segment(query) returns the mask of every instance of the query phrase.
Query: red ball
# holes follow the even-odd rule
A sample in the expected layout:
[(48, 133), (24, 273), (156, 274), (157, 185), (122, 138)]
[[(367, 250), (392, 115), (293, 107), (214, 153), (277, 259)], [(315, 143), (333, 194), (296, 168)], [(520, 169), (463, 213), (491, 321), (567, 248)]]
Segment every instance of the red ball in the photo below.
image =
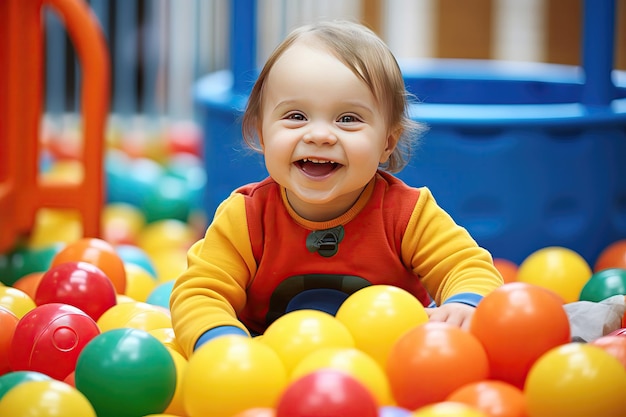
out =
[(112, 282), (101, 269), (92, 264), (85, 262), (65, 262), (52, 267), (42, 276), (36, 291), (34, 300), (36, 305), (40, 305), (52, 303), (60, 303), (74, 306), (86, 313), (96, 322), (103, 313), (116, 304), (117, 300), (116, 292)]
[(349, 417), (378, 417), (378, 405), (373, 395), (364, 385), (348, 374), (340, 371), (324, 369), (306, 375), (292, 382), (285, 390), (279, 399), (276, 411), (276, 417), (332, 417), (336, 416)]
[(489, 373), (488, 360), (485, 351), (478, 340), (470, 333), (454, 325), (440, 322), (429, 322), (411, 329), (401, 336), (393, 346), (388, 356), (386, 370), (393, 395), (398, 405), (405, 408), (414, 410), (429, 404), (444, 401), (449, 394), (463, 385), (487, 379)]
[(9, 362), (13, 371), (36, 371), (62, 381), (75, 369), (77, 359), (84, 346), (96, 336), (100, 334), (100, 330), (93, 319), (77, 307), (59, 303), (52, 303), (35, 307), (21, 318), (16, 326), (9, 354)]
[(536, 285), (520, 282), (516, 282), (503, 285), (486, 296), (477, 306), (470, 325), (470, 331), (481, 342), (489, 358), (490, 378), (510, 383), (519, 388), (523, 388), (528, 371), (537, 359), (552, 348), (570, 342), (570, 324), (561, 298), (552, 291)]

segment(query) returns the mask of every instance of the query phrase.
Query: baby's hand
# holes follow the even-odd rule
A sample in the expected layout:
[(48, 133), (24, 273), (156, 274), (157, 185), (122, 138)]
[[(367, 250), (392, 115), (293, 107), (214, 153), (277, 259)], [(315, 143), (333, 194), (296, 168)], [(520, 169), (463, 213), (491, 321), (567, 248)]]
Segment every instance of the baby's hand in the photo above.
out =
[(465, 330), (469, 330), (470, 321), (476, 308), (465, 304), (452, 302), (450, 303), (441, 305), (440, 307), (428, 308), (425, 309), (430, 321), (439, 322), (446, 322), (457, 326)]

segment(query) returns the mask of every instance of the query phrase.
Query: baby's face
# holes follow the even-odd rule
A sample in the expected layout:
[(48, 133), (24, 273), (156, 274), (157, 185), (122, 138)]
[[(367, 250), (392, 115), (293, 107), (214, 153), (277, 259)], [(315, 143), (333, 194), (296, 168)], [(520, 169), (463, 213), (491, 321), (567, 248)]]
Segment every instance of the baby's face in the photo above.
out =
[(367, 183), (372, 179), (380, 163), (387, 160), (396, 142), (389, 136), (384, 112), (367, 85), (330, 52), (311, 39), (297, 41), (276, 62), (270, 72), (263, 90), (261, 140), (267, 169), (271, 176), (287, 190), (290, 203), (297, 213), (308, 219), (319, 221), (333, 218), (348, 210), (356, 200)]

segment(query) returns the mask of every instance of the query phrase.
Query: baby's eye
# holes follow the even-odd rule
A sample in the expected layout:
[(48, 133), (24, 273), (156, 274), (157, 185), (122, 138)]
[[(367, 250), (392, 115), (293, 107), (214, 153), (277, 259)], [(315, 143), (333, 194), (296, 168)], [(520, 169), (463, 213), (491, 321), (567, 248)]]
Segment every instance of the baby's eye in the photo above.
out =
[(303, 121), (307, 120), (306, 119), (306, 118), (302, 113), (294, 112), (292, 113), (288, 113), (284, 118), (288, 120)]
[(354, 115), (343, 115), (339, 117), (338, 122), (343, 123), (355, 123), (360, 121), (360, 119)]

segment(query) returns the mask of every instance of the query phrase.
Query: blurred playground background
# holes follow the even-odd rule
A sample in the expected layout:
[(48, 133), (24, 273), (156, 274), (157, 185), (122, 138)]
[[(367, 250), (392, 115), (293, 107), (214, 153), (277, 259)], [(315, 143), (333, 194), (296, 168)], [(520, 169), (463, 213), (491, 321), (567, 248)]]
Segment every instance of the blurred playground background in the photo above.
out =
[[(220, 114), (232, 103), (207, 104), (206, 89), (216, 87), (209, 76), (243, 65), (253, 69), (261, 65), (274, 47), (295, 26), (320, 19), (343, 18), (362, 21), (382, 36), (404, 67), (412, 71), (415, 64), (449, 62), (445, 75), (452, 80), (472, 72), (472, 62), (497, 62), (520, 77), (538, 75), (544, 67), (549, 77), (568, 79), (584, 62), (585, 1), (581, 0), (391, 0), (291, 1), (285, 0), (91, 0), (85, 2), (105, 40), (109, 67), (110, 95), (104, 122), (102, 161), (102, 193), (99, 234), (114, 243), (137, 243), (137, 229), (167, 221), (183, 222), (195, 239), (210, 220), (215, 202), (237, 185), (243, 172), (253, 179), (263, 174), (262, 170), (232, 168), (246, 166), (246, 161), (232, 160), (233, 166), (224, 165), (215, 137), (230, 150), (237, 148), (238, 124)], [(423, 164), (436, 178), (445, 178), (452, 186), (409, 172), (406, 178), (415, 185), (431, 185), (449, 211), (497, 256), (509, 258), (518, 263), (537, 248), (550, 245), (572, 246), (591, 263), (605, 245), (625, 236), (624, 217), (626, 194), (618, 166), (624, 146), (615, 144), (613, 129), (624, 130), (621, 114), (609, 124), (609, 135), (601, 129), (587, 137), (588, 129), (572, 132), (566, 122), (559, 124), (556, 135), (573, 156), (568, 153), (560, 162), (565, 165), (578, 165), (585, 151), (599, 160), (581, 165), (574, 176), (554, 164), (561, 150), (537, 146), (512, 148), (509, 153), (489, 153), (488, 140), (472, 149), (452, 145), (467, 153), (459, 155), (445, 149), (429, 155), (428, 143), (440, 142), (436, 122), (425, 138), (424, 155), (416, 155), (417, 165), (435, 154), (438, 166)], [(38, 181), (79, 182), (89, 169), (80, 156), (86, 145), (83, 135), (86, 120), (81, 111), (83, 70), (74, 39), (55, 4), (65, 0), (35, 1), (41, 11), (42, 49), (40, 123), (38, 127)], [(92, 231), (80, 222), (87, 210), (56, 201), (52, 207), (13, 207), (11, 211), (2, 211), (6, 239), (0, 239), (0, 252), (9, 258), (23, 247), (44, 247), (57, 241), (70, 242)], [(471, 80), (460, 89), (441, 82), (417, 84), (417, 97), (426, 103), (458, 96), (465, 102), (507, 103), (506, 88), (499, 92)], [(549, 219), (521, 216), (535, 211), (518, 203), (515, 178), (530, 175), (524, 185), (538, 186), (540, 199), (560, 188), (559, 181), (571, 180), (563, 186), (563, 195), (546, 202)], [(614, 49), (611, 63), (616, 70), (626, 69), (626, 7), (618, 0), (614, 12)], [(35, 212), (32, 223), (11, 234), (12, 212)], [(491, 170), (466, 180), (463, 170), (451, 175), (468, 159)], [(577, 181), (587, 178), (579, 187), (607, 187), (608, 191), (598, 196), (572, 197)], [(475, 184), (502, 192), (512, 199), (489, 206), (491, 196), (481, 190), (470, 195)], [(483, 139), (497, 136), (490, 125), (471, 133), (472, 126), (460, 126), (459, 133)], [(542, 141), (545, 132), (517, 120), (514, 124), (533, 140)], [(247, 73), (240, 92), (224, 83), (224, 91), (244, 97), (254, 77)], [(527, 80), (529, 90), (545, 88), (544, 96), (552, 94), (549, 83)], [(519, 109), (502, 105), (496, 112), (512, 118)], [(520, 233), (526, 228), (537, 237), (532, 243)], [(595, 136), (611, 137), (609, 145), (598, 145)], [(543, 154), (541, 158), (526, 160), (512, 155)], [(11, 176), (7, 165), (0, 169), (0, 181)], [(506, 173), (501, 170), (509, 164), (508, 157), (518, 158)], [(456, 201), (450, 194), (464, 194), (464, 201)], [(462, 109), (452, 107), (448, 111), (451, 118)], [(620, 83), (616, 98), (626, 96)], [(438, 91), (445, 90), (448, 98), (437, 97)], [(523, 72), (532, 64), (547, 64)], [(605, 152), (616, 160), (602, 160)], [(595, 168), (607, 168), (607, 172), (595, 173)], [(131, 218), (142, 220), (130, 227)], [(503, 217), (498, 210), (514, 213)], [(84, 193), (82, 200), (95, 200)], [(619, 70), (615, 79), (624, 79)], [(558, 103), (559, 96), (547, 99)]]

